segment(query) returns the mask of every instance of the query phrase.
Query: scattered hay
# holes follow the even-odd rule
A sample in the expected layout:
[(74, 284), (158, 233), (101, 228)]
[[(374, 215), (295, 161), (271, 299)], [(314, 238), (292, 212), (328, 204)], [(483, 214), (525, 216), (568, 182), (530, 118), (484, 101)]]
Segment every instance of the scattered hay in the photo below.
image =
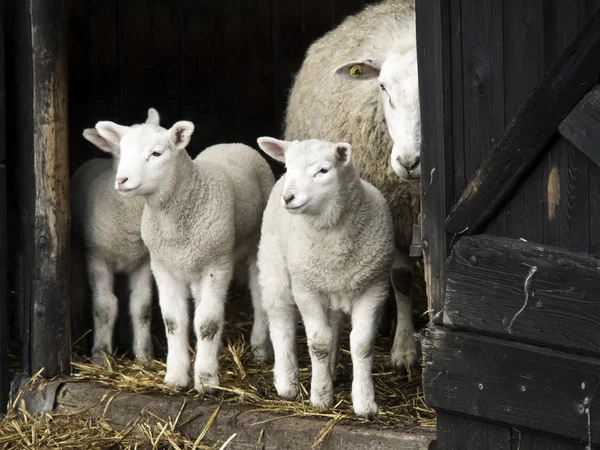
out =
[(74, 413), (65, 411), (56, 411), (51, 414), (33, 415), (26, 410), (23, 394), (28, 391), (42, 388), (45, 383), (37, 374), (18, 393), (16, 397), (9, 403), (7, 412), (0, 424), (0, 448), (13, 450), (30, 449), (34, 450), (49, 449), (77, 449), (86, 448), (92, 450), (117, 449), (165, 449), (198, 450), (214, 449), (201, 442), (211, 424), (207, 424), (206, 429), (194, 442), (177, 431), (179, 424), (179, 415), (173, 421), (156, 421), (145, 411), (141, 411), (139, 417), (128, 425), (121, 431), (115, 430), (104, 416), (91, 418), (82, 411)]
[[(366, 423), (367, 420), (358, 418), (353, 414), (351, 399), (352, 367), (346, 332), (338, 368), (338, 377), (335, 387), (336, 398), (334, 407), (326, 410), (312, 408), (309, 399), (310, 377), (310, 361), (305, 338), (299, 338), (298, 353), (299, 358), (301, 391), (300, 398), (294, 401), (287, 401), (278, 397), (273, 385), (272, 366), (254, 362), (246, 338), (252, 323), (249, 316), (235, 321), (235, 326), (228, 326), (225, 335), (226, 342), (220, 356), (220, 371), (221, 383), (216, 395), (207, 397), (204, 401), (244, 404), (251, 406), (252, 411), (267, 411), (280, 413), (285, 415), (322, 417), (331, 420), (349, 420)], [(426, 405), (423, 398), (420, 373), (413, 373), (412, 377), (400, 376), (389, 365), (389, 352), (378, 347), (375, 352), (374, 377), (376, 396), (380, 409), (375, 421), (378, 425), (392, 426), (400, 423), (428, 427), (435, 427), (435, 412)], [(73, 363), (75, 379), (98, 382), (114, 389), (135, 393), (161, 393), (165, 395), (184, 395), (200, 400), (200, 395), (192, 390), (186, 392), (163, 384), (166, 366), (161, 360), (139, 361), (113, 355), (105, 357), (104, 366), (94, 365), (88, 358), (77, 356)], [(382, 337), (383, 344), (392, 344)]]

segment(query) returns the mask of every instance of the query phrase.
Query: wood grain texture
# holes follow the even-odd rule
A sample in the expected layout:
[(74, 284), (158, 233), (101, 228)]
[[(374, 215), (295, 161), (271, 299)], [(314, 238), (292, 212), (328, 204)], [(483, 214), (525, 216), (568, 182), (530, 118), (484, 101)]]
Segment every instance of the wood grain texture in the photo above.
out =
[[(284, 448), (292, 450), (310, 448), (319, 435), (325, 423), (322, 419), (294, 417), (285, 418), (272, 413), (254, 412), (248, 407), (225, 404), (221, 408), (204, 441), (219, 446), (232, 435), (237, 435), (228, 447), (234, 449), (251, 449), (258, 448), (266, 450)], [(183, 405), (184, 397), (126, 393), (112, 391), (98, 384), (88, 383), (66, 383), (59, 389), (56, 399), (56, 408), (64, 408), (68, 411), (83, 411), (91, 417), (104, 414), (115, 429), (122, 429), (140, 417), (145, 417), (144, 421), (157, 422), (156, 417), (167, 420), (177, 417)], [(413, 427), (382, 428), (376, 425), (365, 425), (337, 424), (319, 448), (324, 450), (348, 448), (369, 450), (373, 449), (426, 450), (435, 435), (432, 430)], [(202, 431), (218, 405), (192, 399), (188, 399), (179, 420), (182, 425), (178, 430), (195, 440)], [(143, 415), (142, 410), (148, 411)]]
[[(5, 163), (0, 163), (0, 413), (5, 412), (9, 397), (9, 390), (11, 377), (8, 369), (9, 347), (9, 330), (8, 311), (9, 295), (7, 281), (8, 243), (7, 228), (8, 219), (7, 198), (7, 175)], [(3, 138), (0, 136), (0, 146), (4, 146)], [(0, 105), (0, 109), (3, 113), (4, 108)]]
[(593, 359), (520, 343), (506, 341), (484, 336), (432, 326), (428, 331), (423, 342), (424, 352), (424, 386), (425, 398), (428, 405), (437, 409), (470, 416), (545, 433), (585, 442), (589, 439), (595, 444), (600, 443), (600, 418), (594, 413), (600, 405), (600, 398), (596, 394), (600, 384), (600, 361)]
[(480, 235), (461, 239), (454, 247), (447, 268), (448, 277), (444, 310), (444, 321), (449, 326), (485, 333), (491, 333), (511, 339), (562, 349), (577, 353), (600, 354), (600, 299), (597, 294), (600, 290), (600, 261), (587, 255), (574, 253), (558, 248), (543, 246), (509, 239)]
[(470, 235), (477, 233), (492, 218), (495, 213), (509, 198), (517, 184), (527, 175), (544, 151), (548, 142), (553, 138), (559, 124), (581, 98), (595, 82), (600, 69), (600, 12), (596, 12), (573, 42), (552, 66), (507, 127), (503, 137), (488, 155), (471, 180), (459, 200), (452, 209), (446, 223), (449, 232)]
[(480, 420), (464, 416), (455, 415), (440, 411), (437, 416), (438, 429), (437, 440), (437, 450), (462, 450), (467, 449), (490, 450), (585, 450), (585, 444), (562, 439), (513, 427)]
[(600, 86), (594, 86), (573, 109), (558, 127), (560, 133), (596, 164), (600, 166)]
[(424, 266), (430, 317), (441, 311), (445, 288), (445, 263), (449, 242), (443, 224), (451, 201), (453, 180), (452, 153), (452, 109), (450, 83), (449, 3), (443, 0), (434, 1), (416, 0), (417, 55), (420, 73), (419, 82), (421, 115), (430, 119), (422, 121), (422, 180), (421, 184), (422, 230)]
[(67, 65), (65, 8), (61, 1), (30, 0), (16, 3), (15, 40), (19, 42), (17, 69), (17, 87), (19, 98), (16, 114), (19, 118), (16, 150), (19, 154), (16, 169), (18, 173), (21, 235), (19, 250), (21, 261), (19, 278), (24, 285), (21, 296), (26, 324), (23, 337), (23, 367), (32, 373), (44, 368), (44, 376), (52, 376), (70, 373), (69, 278), (69, 225), (67, 87)]

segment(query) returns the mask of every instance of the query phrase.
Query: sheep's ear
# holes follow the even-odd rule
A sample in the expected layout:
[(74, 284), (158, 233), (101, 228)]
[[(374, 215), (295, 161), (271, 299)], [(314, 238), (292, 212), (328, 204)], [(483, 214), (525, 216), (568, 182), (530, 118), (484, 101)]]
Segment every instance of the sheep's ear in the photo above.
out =
[(288, 141), (280, 140), (270, 137), (261, 137), (256, 140), (260, 148), (271, 157), (276, 160), (281, 162), (285, 162), (285, 152), (289, 146), (290, 143)]
[(348, 62), (338, 67), (334, 70), (335, 75), (345, 79), (359, 81), (367, 80), (379, 77), (382, 62), (379, 58), (371, 57), (363, 59)]
[(130, 130), (130, 127), (124, 126), (119, 125), (113, 122), (107, 121), (101, 121), (97, 123), (95, 128), (101, 137), (105, 139), (110, 143), (120, 148), (120, 141), (123, 136)]
[(106, 152), (116, 154), (120, 153), (120, 147), (111, 143), (101, 136), (96, 129), (92, 128), (88, 128), (83, 131), (83, 137), (100, 149)]
[(352, 147), (349, 143), (340, 142), (335, 144), (334, 149), (334, 156), (336, 161), (339, 165), (344, 166), (348, 165), (351, 161)]
[(168, 131), (168, 139), (174, 146), (177, 150), (185, 149), (191, 140), (191, 136), (194, 130), (194, 124), (189, 121), (179, 121), (172, 126)]
[(159, 126), (160, 122), (160, 117), (158, 111), (154, 108), (150, 108), (148, 111), (148, 115), (147, 119), (145, 123), (150, 125)]

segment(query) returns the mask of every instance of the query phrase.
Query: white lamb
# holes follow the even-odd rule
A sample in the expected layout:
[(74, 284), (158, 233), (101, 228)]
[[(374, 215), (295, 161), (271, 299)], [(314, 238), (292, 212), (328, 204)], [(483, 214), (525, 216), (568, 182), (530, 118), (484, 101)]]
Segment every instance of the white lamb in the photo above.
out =
[(344, 314), (350, 314), (352, 319), (350, 342), (354, 376), (352, 388), (353, 408), (358, 417), (373, 417), (377, 412), (371, 369), (377, 324), (389, 291), (389, 278), (394, 252), (393, 224), (387, 203), (379, 191), (369, 183), (360, 179), (351, 159), (351, 144), (312, 140), (288, 142), (264, 137), (258, 139), (259, 146), (274, 159), (285, 162), (288, 172), (275, 184), (264, 214), (258, 257), (260, 284), (264, 307), (267, 312), (275, 357), (274, 375), (277, 392), (281, 397), (292, 398), (298, 394), (298, 366), (295, 352), (296, 304), (304, 322), (312, 365), (311, 402), (314, 407), (330, 407), (333, 403), (333, 379), (339, 353), (339, 340)]
[[(76, 239), (82, 240), (85, 248), (86, 265), (93, 303), (94, 342), (92, 352), (93, 360), (101, 364), (104, 352), (113, 353), (113, 332), (118, 313), (118, 300), (114, 293), (114, 281), (116, 273), (124, 273), (128, 275), (131, 292), (129, 305), (133, 328), (133, 352), (136, 357), (146, 359), (153, 358), (153, 345), (151, 335), (152, 276), (148, 251), (141, 238), (140, 228), (143, 206), (141, 199), (128, 199), (121, 196), (113, 189), (120, 152), (118, 145), (109, 142), (99, 135), (95, 129), (85, 129), (82, 135), (99, 148), (114, 155), (112, 159), (100, 158), (89, 160), (77, 169), (70, 181), (72, 226)], [(147, 123), (158, 127), (159, 117), (155, 110), (149, 109)]]
[(412, 226), (419, 212), (419, 193), (421, 136), (416, 43), (414, 0), (385, 0), (350, 17), (311, 45), (290, 93), (286, 116), (285, 140), (298, 140), (314, 138), (351, 142), (353, 146), (353, 159), (361, 177), (370, 182), (381, 191), (390, 206), (394, 223), (397, 251), (392, 277), (398, 312), (396, 334), (391, 354), (392, 365), (401, 368), (417, 363), (417, 351), (409, 291), (413, 268), (408, 252), (412, 237)]
[(140, 233), (150, 252), (151, 265), (158, 289), (160, 305), (167, 333), (168, 346), (166, 384), (185, 388), (189, 383), (190, 356), (188, 350), (188, 295), (190, 291), (195, 303), (194, 328), (197, 339), (197, 348), (194, 369), (194, 387), (200, 393), (209, 392), (219, 384), (218, 357), (224, 321), (225, 299), (236, 262), (247, 264), (255, 317), (251, 343), (257, 359), (266, 359), (268, 351), (268, 327), (259, 296), (256, 257), (263, 211), (275, 180), (269, 165), (256, 150), (241, 144), (217, 145), (204, 150), (193, 162), (186, 149), (194, 129), (192, 122), (179, 121), (169, 129), (147, 124), (135, 129), (108, 122), (99, 122), (95, 127), (103, 137), (122, 148), (117, 174), (116, 189), (125, 197), (139, 197), (145, 200)]

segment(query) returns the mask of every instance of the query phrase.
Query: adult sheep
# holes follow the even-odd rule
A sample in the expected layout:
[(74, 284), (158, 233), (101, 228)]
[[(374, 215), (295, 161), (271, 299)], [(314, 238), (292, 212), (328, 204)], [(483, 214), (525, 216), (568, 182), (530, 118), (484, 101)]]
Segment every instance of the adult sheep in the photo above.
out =
[(353, 159), (361, 177), (374, 185), (384, 195), (391, 209), (394, 223), (397, 252), (392, 275), (397, 307), (397, 326), (391, 356), (392, 365), (400, 368), (417, 363), (417, 352), (409, 291), (412, 275), (412, 264), (408, 252), (412, 237), (412, 226), (419, 213), (420, 154), (421, 137), (416, 48), (414, 0), (386, 0), (349, 17), (345, 21), (312, 44), (296, 77), (289, 98), (285, 122), (285, 140), (303, 140), (313, 138), (336, 142), (343, 141), (353, 145)]

